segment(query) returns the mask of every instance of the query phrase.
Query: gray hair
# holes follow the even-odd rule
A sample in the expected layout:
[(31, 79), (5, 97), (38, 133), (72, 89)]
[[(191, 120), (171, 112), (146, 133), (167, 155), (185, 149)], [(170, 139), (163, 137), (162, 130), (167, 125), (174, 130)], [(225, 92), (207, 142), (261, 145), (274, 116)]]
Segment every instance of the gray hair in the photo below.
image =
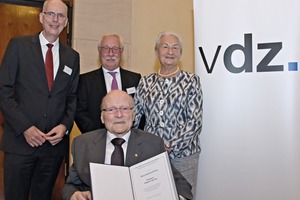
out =
[(122, 36), (119, 35), (115, 33), (107, 33), (103, 35), (100, 40), (98, 44), (98, 48), (100, 48), (102, 45), (102, 43), (105, 37), (111, 36), (116, 37), (119, 41), (120, 48), (121, 48), (123, 52), (124, 47), (124, 44)]
[(155, 47), (155, 51), (157, 52), (159, 48), (159, 46), (161, 42), (162, 37), (166, 35), (171, 35), (177, 38), (177, 39), (179, 43), (180, 52), (182, 55), (183, 49), (183, 45), (181, 37), (178, 33), (173, 32), (169, 31), (164, 31), (160, 33), (159, 34), (157, 37)]

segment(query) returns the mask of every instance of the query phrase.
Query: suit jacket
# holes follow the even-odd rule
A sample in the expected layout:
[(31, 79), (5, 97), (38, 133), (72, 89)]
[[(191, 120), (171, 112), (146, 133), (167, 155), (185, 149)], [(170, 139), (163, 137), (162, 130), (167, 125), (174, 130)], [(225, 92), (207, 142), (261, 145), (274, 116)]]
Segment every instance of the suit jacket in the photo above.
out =
[[(49, 92), (48, 87), (43, 56), (38, 35), (15, 38), (11, 39), (7, 47), (0, 70), (0, 107), (5, 119), (4, 134), (2, 144), (3, 151), (25, 155), (31, 155), (37, 148), (33, 148), (27, 143), (23, 135), (24, 131), (33, 126), (35, 126), (46, 133), (59, 124), (64, 124), (69, 131), (73, 127), (76, 107), (76, 94), (79, 76), (79, 54), (74, 50), (66, 45), (59, 43), (59, 55), (60, 59), (59, 68), (53, 86), (52, 91)], [(68, 153), (68, 138), (66, 135), (63, 140), (58, 144), (53, 147), (48, 141), (43, 144), (46, 153), (60, 154), (62, 155)]]
[[(99, 129), (94, 131), (86, 133), (75, 138), (73, 141), (72, 147), (73, 163), (69, 170), (69, 175), (63, 190), (63, 199), (69, 200), (75, 191), (91, 191), (91, 182), (89, 164), (91, 162), (104, 164), (105, 158), (106, 145), (107, 133), (106, 129)], [(137, 129), (132, 129), (131, 134), (129, 138), (126, 155), (125, 165), (129, 167), (135, 164), (159, 154), (165, 151), (164, 148), (164, 143), (161, 138), (150, 133)], [(173, 167), (172, 168), (178, 194), (188, 199), (192, 199), (191, 186), (183, 176)], [(138, 157), (135, 157), (137, 153)]]
[[(84, 74), (80, 75), (78, 89), (77, 94), (78, 94), (76, 115), (75, 117), (75, 121), (81, 133), (83, 133), (102, 128), (106, 127), (101, 123), (100, 118), (100, 106), (102, 99), (107, 93), (104, 75), (102, 67), (101, 68)], [(122, 86), (122, 91), (123, 89), (126, 93), (126, 89), (131, 88), (136, 88), (141, 78), (140, 74), (126, 70), (120, 67), (120, 71)]]

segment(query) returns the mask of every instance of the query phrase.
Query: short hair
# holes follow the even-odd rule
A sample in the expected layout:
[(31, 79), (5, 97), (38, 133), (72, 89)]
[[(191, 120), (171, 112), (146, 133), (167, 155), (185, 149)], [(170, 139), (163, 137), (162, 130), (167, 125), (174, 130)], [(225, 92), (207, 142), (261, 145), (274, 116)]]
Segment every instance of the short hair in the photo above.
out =
[[(49, 3), (54, 0), (46, 0), (45, 2), (44, 0), (42, 11), (45, 11), (46, 6), (47, 8), (48, 3)], [(66, 13), (68, 13), (68, 8), (66, 4), (63, 0), (57, 0), (63, 3), (65, 5)]]
[(157, 37), (155, 47), (155, 51), (157, 52), (159, 48), (159, 46), (161, 42), (162, 37), (166, 35), (171, 35), (177, 38), (179, 45), (181, 55), (183, 51), (183, 45), (181, 37), (179, 34), (171, 31), (164, 31), (160, 33), (159, 34)]
[(119, 93), (119, 95), (126, 95), (128, 98), (130, 106), (133, 106), (134, 108), (135, 105), (133, 97), (124, 91), (120, 90), (112, 90), (106, 94), (102, 99), (100, 106), (100, 110), (101, 109), (103, 108), (103, 104), (106, 103), (107, 100), (106, 99), (110, 96), (115, 93)]
[(124, 48), (124, 44), (122, 36), (119, 35), (115, 33), (107, 33), (103, 35), (100, 40), (98, 44), (98, 48), (100, 48), (102, 45), (102, 43), (105, 37), (111, 36), (116, 37), (119, 41), (120, 48), (121, 48), (123, 52)]

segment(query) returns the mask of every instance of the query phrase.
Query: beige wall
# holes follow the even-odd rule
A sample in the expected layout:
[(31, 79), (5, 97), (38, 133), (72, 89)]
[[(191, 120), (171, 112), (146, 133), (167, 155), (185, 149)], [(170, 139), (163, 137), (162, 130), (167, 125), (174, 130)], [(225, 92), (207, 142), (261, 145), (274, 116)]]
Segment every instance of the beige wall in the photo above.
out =
[(131, 63), (132, 69), (146, 75), (158, 70), (157, 62), (154, 50), (155, 41), (158, 34), (162, 31), (169, 30), (177, 32), (182, 36), (184, 47), (182, 61), (182, 69), (192, 72), (194, 72), (193, 29), (193, 1), (191, 0), (133, 0), (132, 7), (132, 46)]
[(194, 72), (193, 33), (193, 0), (113, 0), (74, 0), (73, 33), (73, 47), (80, 53), (81, 63), (81, 74), (90, 71), (98, 67), (98, 62), (97, 45), (101, 35), (107, 32), (115, 32), (124, 36), (125, 48), (123, 59), (123, 67), (146, 75), (155, 71), (156, 60), (154, 50), (155, 39), (159, 32), (166, 30), (171, 30), (179, 33), (183, 36), (184, 50), (182, 60), (182, 69)]
[(120, 34), (124, 37), (125, 49), (123, 60), (127, 67), (130, 65), (129, 55), (129, 51), (131, 42), (131, 30), (132, 0), (74, 0), (73, 17), (73, 47), (80, 53), (81, 65), (81, 74), (98, 68), (98, 58), (97, 45), (100, 38), (104, 33), (110, 32), (114, 32)]
[[(141, 73), (143, 75), (147, 75), (159, 69), (158, 68), (154, 50), (155, 39), (159, 32), (166, 30), (176, 31), (182, 35), (184, 48), (182, 60), (182, 69), (192, 72), (194, 72), (193, 19), (193, 0), (74, 0), (73, 19), (73, 46), (80, 54), (81, 74), (95, 69), (99, 67), (98, 60), (97, 44), (102, 34), (109, 32), (114, 32), (123, 36), (125, 45), (122, 66), (127, 69)], [(75, 126), (70, 137), (80, 134), (76, 126)]]

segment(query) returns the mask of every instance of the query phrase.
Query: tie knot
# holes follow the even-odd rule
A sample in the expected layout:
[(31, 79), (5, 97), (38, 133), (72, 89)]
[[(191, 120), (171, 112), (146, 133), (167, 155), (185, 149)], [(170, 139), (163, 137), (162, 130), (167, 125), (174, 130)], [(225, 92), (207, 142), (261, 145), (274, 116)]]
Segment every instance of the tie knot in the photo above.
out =
[(52, 49), (53, 45), (54, 44), (48, 43), (47, 45), (48, 49)]
[(115, 76), (117, 72), (108, 72), (112, 77), (116, 77)]
[(114, 146), (120, 146), (126, 141), (124, 139), (120, 138), (115, 138), (112, 140), (111, 141)]

